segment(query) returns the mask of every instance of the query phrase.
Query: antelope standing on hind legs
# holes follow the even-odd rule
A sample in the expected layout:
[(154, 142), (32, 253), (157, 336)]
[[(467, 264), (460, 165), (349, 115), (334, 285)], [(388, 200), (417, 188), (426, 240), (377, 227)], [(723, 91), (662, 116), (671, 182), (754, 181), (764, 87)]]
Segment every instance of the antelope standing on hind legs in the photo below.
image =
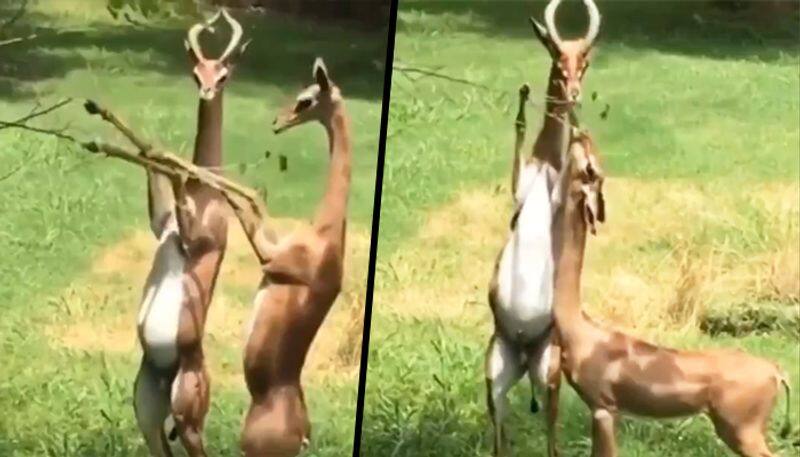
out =
[(589, 408), (592, 416), (592, 455), (596, 457), (612, 457), (618, 454), (615, 437), (615, 421), (620, 413), (659, 418), (673, 417), (704, 413), (709, 416), (719, 437), (737, 454), (747, 457), (769, 457), (773, 455), (766, 442), (766, 428), (781, 385), (785, 388), (787, 396), (786, 422), (782, 433), (789, 432), (789, 388), (785, 374), (772, 362), (737, 351), (682, 351), (655, 346), (625, 334), (601, 327), (582, 312), (580, 304), (580, 283), (587, 229), (595, 233), (595, 221), (603, 222), (605, 209), (602, 194), (603, 177), (593, 143), (587, 133), (576, 131), (571, 142), (568, 159), (558, 193), (564, 201), (555, 214), (554, 222), (559, 238), (556, 242), (556, 271), (554, 305), (556, 329), (562, 350), (561, 367), (569, 382)]
[[(209, 407), (209, 378), (205, 367), (202, 341), (206, 316), (227, 242), (227, 212), (225, 202), (219, 192), (195, 180), (183, 182), (148, 170), (148, 198), (151, 227), (159, 243), (152, 268), (146, 282), (138, 319), (138, 335), (144, 353), (135, 383), (134, 404), (137, 421), (151, 454), (157, 456), (172, 456), (165, 432), (165, 419), (171, 415), (175, 425), (173, 432), (177, 433), (188, 454), (193, 457), (205, 455), (202, 439), (204, 419)], [(186, 47), (194, 65), (193, 72), (199, 91), (198, 121), (193, 160), (193, 164), (215, 170), (222, 165), (222, 94), (225, 83), (233, 68), (233, 61), (246, 47), (239, 45), (242, 35), (242, 27), (222, 9), (221, 13), (234, 31), (228, 46), (219, 59), (206, 59), (198, 43), (199, 34), (219, 18), (220, 12), (205, 24), (196, 24), (189, 30)]]
[[(519, 92), (519, 109), (516, 121), (515, 163), (520, 163), (514, 194), (515, 212), (511, 220), (511, 233), (496, 262), (488, 297), (494, 320), (494, 332), (490, 340), (486, 356), (486, 368), (487, 405), (493, 426), (495, 455), (500, 455), (504, 444), (503, 421), (507, 403), (506, 394), (527, 370), (531, 384), (545, 387), (553, 376), (558, 376), (558, 372), (549, 373), (553, 348), (550, 344), (552, 316), (553, 259), (551, 245), (552, 190), (557, 171), (548, 162), (535, 158), (523, 163), (519, 153), (525, 136), (525, 105), (529, 95), (529, 88), (525, 84)], [(548, 429), (548, 447), (551, 457), (555, 451), (554, 432)], [(548, 411), (552, 410), (551, 393), (549, 388), (546, 402)], [(538, 404), (532, 395), (531, 411), (538, 412)]]
[(316, 83), (304, 89), (293, 103), (278, 115), (274, 123), (274, 131), (278, 133), (310, 121), (319, 121), (326, 130), (329, 141), (330, 162), (325, 193), (311, 227), (299, 230), (276, 242), (272, 234), (257, 213), (264, 214), (263, 203), (254, 202), (259, 207), (254, 211), (236, 198), (229, 199), (262, 266), (264, 273), (254, 304), (254, 310), (244, 356), (245, 377), (252, 399), (241, 434), (241, 446), (246, 457), (289, 457), (297, 455), (307, 444), (310, 438), (310, 426), (301, 383), (301, 373), (309, 347), (338, 294), (342, 283), (347, 205), (351, 178), (351, 148), (349, 120), (340, 90), (330, 79), (323, 61), (317, 58), (312, 69)]
[[(532, 386), (539, 385), (546, 389), (548, 437), (548, 456), (556, 456), (555, 422), (560, 375), (557, 369), (558, 347), (550, 337), (552, 322), (553, 259), (552, 244), (553, 230), (551, 222), (552, 210), (551, 196), (556, 175), (561, 166), (566, 140), (570, 133), (570, 110), (580, 98), (582, 78), (588, 65), (588, 54), (599, 31), (600, 15), (593, 0), (584, 0), (589, 16), (589, 26), (584, 38), (562, 41), (555, 26), (555, 13), (560, 0), (552, 0), (545, 9), (546, 28), (531, 18), (536, 35), (551, 55), (552, 63), (548, 82), (544, 122), (534, 144), (532, 158), (525, 160), (520, 153), (525, 134), (524, 108), (529, 90), (525, 85), (520, 91), (520, 102), (516, 125), (516, 139), (512, 170), (512, 191), (515, 207), (509, 239), (498, 257), (490, 286), (489, 299), (495, 322), (495, 330), (487, 348), (486, 363), (487, 403), (493, 426), (494, 454), (500, 455), (504, 443), (502, 421), (505, 413), (507, 392), (527, 370)], [(532, 394), (531, 412), (538, 411), (539, 405)]]

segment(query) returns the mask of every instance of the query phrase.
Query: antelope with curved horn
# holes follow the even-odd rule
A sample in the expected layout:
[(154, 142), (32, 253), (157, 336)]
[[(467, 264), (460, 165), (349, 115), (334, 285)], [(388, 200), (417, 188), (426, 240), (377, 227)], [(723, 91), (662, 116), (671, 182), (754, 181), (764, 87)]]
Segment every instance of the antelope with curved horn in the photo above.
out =
[[(138, 334), (143, 353), (141, 364), (135, 383), (134, 404), (138, 424), (151, 454), (155, 456), (172, 456), (165, 432), (165, 421), (170, 415), (175, 423), (171, 438), (176, 434), (191, 457), (205, 456), (202, 438), (204, 421), (209, 405), (209, 378), (205, 367), (202, 341), (206, 316), (227, 242), (227, 212), (225, 202), (219, 192), (195, 180), (183, 181), (148, 171), (148, 197), (151, 228), (159, 242), (152, 268), (146, 282), (138, 319)], [(246, 44), (239, 46), (243, 30), (238, 22), (223, 9), (207, 22), (195, 25), (189, 30), (186, 47), (194, 65), (193, 72), (199, 91), (198, 123), (193, 158), (193, 163), (217, 172), (222, 163), (222, 94), (225, 83), (232, 70), (234, 58), (242, 53)], [(220, 59), (206, 59), (198, 43), (199, 33), (210, 28), (221, 14), (230, 25), (234, 35)]]
[[(487, 406), (493, 426), (494, 444), (494, 456), (501, 455), (504, 444), (503, 421), (507, 405), (506, 393), (527, 371), (533, 391), (534, 386), (546, 389), (546, 403), (548, 418), (548, 456), (555, 456), (555, 430), (551, 425), (557, 412), (558, 381), (560, 374), (557, 369), (558, 347), (551, 342), (553, 277), (554, 272), (551, 225), (553, 192), (557, 171), (549, 162), (535, 158), (523, 162), (520, 155), (526, 128), (525, 105), (529, 96), (529, 87), (523, 84), (519, 93), (519, 107), (516, 123), (516, 140), (514, 159), (521, 167), (515, 170), (514, 214), (511, 219), (511, 233), (496, 261), (488, 297), (494, 320), (494, 331), (487, 349), (485, 366)], [(537, 413), (539, 406), (532, 391), (530, 412)]]
[[(534, 143), (533, 156), (550, 163), (555, 169), (560, 169), (564, 132), (570, 124), (567, 114), (574, 105), (581, 99), (582, 81), (590, 62), (590, 53), (599, 32), (601, 17), (594, 0), (583, 0), (589, 16), (589, 24), (585, 37), (569, 40), (562, 40), (555, 24), (555, 14), (561, 0), (551, 0), (545, 9), (545, 27), (531, 17), (530, 21), (537, 37), (550, 54), (552, 61), (546, 95), (545, 114), (542, 127)], [(515, 170), (520, 166), (515, 162)], [(513, 180), (516, 185), (516, 173)]]
[(301, 374), (308, 349), (340, 291), (342, 282), (347, 205), (351, 178), (351, 155), (350, 122), (340, 90), (332, 81), (322, 60), (318, 58), (313, 65), (314, 83), (300, 92), (295, 101), (278, 115), (273, 125), (276, 134), (310, 121), (320, 122), (328, 134), (330, 162), (325, 193), (311, 227), (298, 230), (277, 242), (259, 214), (266, 214), (259, 201), (256, 211), (233, 198), (229, 200), (262, 266), (264, 273), (255, 301), (244, 357), (245, 378), (252, 399), (241, 434), (241, 446), (246, 457), (291, 457), (297, 455), (309, 442), (311, 430), (301, 382)]
[(766, 428), (781, 385), (786, 390), (787, 406), (783, 433), (790, 431), (790, 391), (785, 374), (772, 362), (737, 351), (681, 351), (653, 345), (623, 333), (603, 328), (581, 311), (580, 285), (587, 231), (595, 232), (595, 222), (603, 222), (605, 211), (602, 190), (603, 178), (594, 144), (586, 132), (576, 132), (573, 137), (559, 192), (563, 200), (554, 217), (554, 225), (560, 235), (554, 244), (557, 252), (554, 309), (557, 336), (562, 350), (561, 367), (568, 381), (592, 412), (592, 456), (597, 457), (613, 457), (618, 455), (615, 436), (615, 423), (620, 413), (657, 418), (675, 417), (703, 413), (709, 416), (719, 437), (736, 453), (745, 457), (773, 457), (766, 441)]

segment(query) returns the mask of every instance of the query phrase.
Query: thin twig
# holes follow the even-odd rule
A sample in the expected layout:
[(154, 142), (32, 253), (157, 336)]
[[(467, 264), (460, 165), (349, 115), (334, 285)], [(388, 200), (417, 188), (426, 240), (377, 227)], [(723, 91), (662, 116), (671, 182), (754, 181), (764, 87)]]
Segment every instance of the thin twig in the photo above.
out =
[(36, 34), (32, 34), (26, 37), (17, 37), (1, 41), (0, 42), (0, 46), (3, 46), (17, 43), (25, 41), (31, 40), (37, 37), (37, 35)]
[(2, 176), (0, 176), (0, 182), (4, 181), (17, 173), (23, 168), (25, 164), (21, 162), (18, 166)]
[[(56, 103), (44, 109), (38, 111), (35, 109), (25, 116), (16, 120), (10, 122), (0, 121), (0, 129), (10, 127), (18, 127), (19, 124), (26, 124), (30, 120), (50, 113), (72, 102), (72, 98), (67, 98)], [(37, 101), (37, 109), (40, 105)]]
[(404, 73), (414, 73), (434, 77), (472, 86), (491, 91), (493, 90), (491, 87), (465, 79), (451, 76), (441, 73), (437, 71), (419, 68), (398, 64), (393, 64), (392, 69)]
[(79, 143), (79, 141), (71, 135), (63, 133), (63, 129), (59, 130), (48, 129), (29, 126), (23, 123), (0, 121), (0, 129), (11, 128), (15, 128), (19, 129), (53, 136), (75, 143)]

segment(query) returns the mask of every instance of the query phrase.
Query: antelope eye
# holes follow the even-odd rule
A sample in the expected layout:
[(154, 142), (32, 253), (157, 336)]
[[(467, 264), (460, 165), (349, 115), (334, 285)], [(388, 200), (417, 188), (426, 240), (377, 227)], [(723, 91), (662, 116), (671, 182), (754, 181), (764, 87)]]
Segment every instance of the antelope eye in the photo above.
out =
[(309, 99), (301, 99), (303, 100), (299, 100), (295, 108), (295, 112), (299, 112), (308, 108), (312, 103), (313, 102)]
[(228, 78), (228, 74), (226, 74), (222, 76), (218, 79), (218, 84), (220, 84), (224, 83), (227, 79)]

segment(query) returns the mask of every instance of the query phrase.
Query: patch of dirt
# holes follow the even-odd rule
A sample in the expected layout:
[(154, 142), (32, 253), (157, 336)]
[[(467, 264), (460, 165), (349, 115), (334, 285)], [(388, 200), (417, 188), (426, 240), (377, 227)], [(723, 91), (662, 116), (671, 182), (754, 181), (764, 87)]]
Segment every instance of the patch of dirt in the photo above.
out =
[[(156, 242), (149, 230), (140, 230), (102, 251), (86, 274), (54, 299), (54, 303), (63, 308), (66, 319), (62, 317), (48, 326), (44, 331), (55, 347), (124, 354), (138, 354), (139, 349), (136, 337), (136, 318), (143, 284), (149, 271)], [(207, 322), (206, 343), (210, 368), (215, 384), (225, 386), (244, 386), (241, 363), (241, 354), (256, 288), (261, 278), (260, 267), (237, 220), (231, 218), (227, 250)], [(369, 248), (369, 231), (351, 227), (348, 231), (345, 280), (342, 293), (327, 318), (309, 351), (304, 374), (314, 382), (330, 376), (353, 379), (357, 373), (363, 324), (363, 311)], [(275, 222), (279, 234), (288, 233), (305, 222), (278, 218)]]
[(472, 191), (464, 192), (451, 203), (430, 213), (414, 239), (407, 243), (387, 260), (380, 260), (382, 272), (377, 279), (374, 309), (411, 318), (434, 318), (480, 320), (487, 318), (486, 293), (491, 277), (493, 262), (508, 232), (508, 221), (511, 205), (511, 197), (509, 189), (499, 188), (494, 192)]
[[(800, 250), (798, 188), (796, 184), (753, 185), (734, 196), (699, 184), (679, 181), (649, 181), (613, 178), (606, 180), (607, 223), (599, 228), (598, 235), (589, 238), (583, 279), (583, 294), (585, 310), (599, 321), (643, 335), (657, 335), (665, 331), (695, 328), (706, 309), (750, 299), (800, 303), (800, 273), (797, 261)], [(512, 197), (503, 185), (487, 185), (485, 190), (469, 190), (429, 214), (419, 232), (386, 260), (379, 259), (374, 310), (406, 317), (453, 320), (463, 324), (492, 326), (486, 297), (494, 263), (507, 236)], [(754, 244), (746, 255), (731, 239), (740, 238), (737, 242)], [(757, 208), (759, 215), (753, 215), (750, 207)]]

